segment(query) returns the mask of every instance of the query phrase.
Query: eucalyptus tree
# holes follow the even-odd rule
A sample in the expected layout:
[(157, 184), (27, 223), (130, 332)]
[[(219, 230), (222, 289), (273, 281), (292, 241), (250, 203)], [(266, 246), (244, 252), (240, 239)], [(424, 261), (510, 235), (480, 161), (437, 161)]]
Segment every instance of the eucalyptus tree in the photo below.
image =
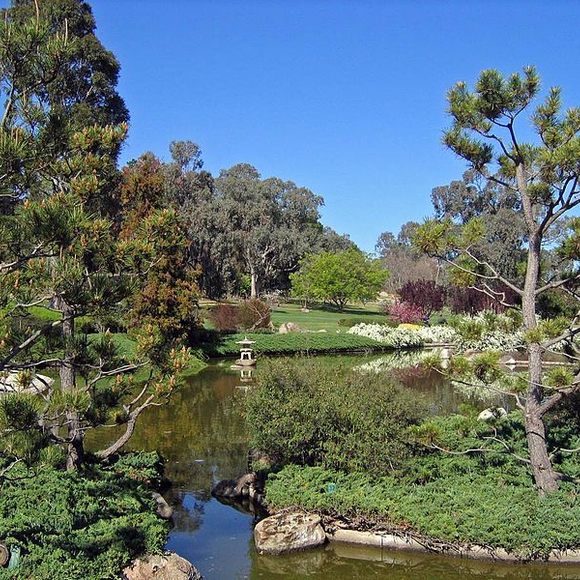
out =
[[(472, 92), (463, 81), (449, 91), (448, 97), (452, 126), (445, 133), (444, 142), (453, 151), (468, 162), (470, 169), (511, 196), (523, 222), (526, 249), (523, 281), (505, 276), (499, 263), (492, 261), (492, 256), (482, 256), (477, 249), (486, 235), (485, 219), (473, 216), (458, 231), (450, 220), (428, 220), (416, 233), (416, 242), (421, 249), (449, 261), (466, 284), (474, 285), (497, 300), (505, 301), (505, 297), (493, 283), (499, 283), (511, 289), (520, 299), (527, 344), (529, 371), (524, 391), (515, 393), (517, 404), (523, 410), (530, 465), (536, 486), (542, 494), (555, 490), (562, 475), (554, 468), (547, 438), (545, 416), (566, 397), (580, 390), (580, 375), (562, 371), (543, 374), (542, 362), (546, 353), (561, 340), (571, 340), (580, 330), (578, 323), (580, 312), (572, 319), (539, 321), (537, 315), (538, 300), (547, 291), (557, 289), (577, 297), (576, 287), (580, 278), (577, 267), (580, 256), (580, 220), (576, 218), (566, 222), (567, 235), (559, 241), (557, 251), (561, 264), (560, 268), (543, 271), (541, 256), (546, 243), (553, 244), (553, 234), (580, 203), (580, 109), (572, 108), (562, 111), (561, 89), (553, 87), (539, 104), (534, 104), (540, 93), (540, 79), (533, 67), (526, 67), (522, 73), (505, 77), (496, 70), (483, 70)], [(521, 127), (527, 115), (532, 127)], [(530, 142), (523, 139), (522, 134), (530, 137)]]
[(441, 219), (450, 219), (459, 224), (464, 224), (477, 216), (485, 220), (486, 234), (479, 247), (472, 249), (482, 257), (496, 264), (505, 276), (517, 277), (519, 266), (523, 259), (523, 245), (525, 241), (525, 228), (523, 216), (521, 212), (521, 200), (508, 188), (473, 170), (468, 170), (463, 175), (461, 180), (454, 180), (449, 185), (433, 188), (431, 196), (436, 218)]
[[(84, 461), (84, 433), (90, 427), (112, 422), (126, 426), (121, 436), (99, 455), (104, 458), (116, 452), (128, 439), (142, 410), (166, 397), (176, 384), (176, 373), (184, 362), (186, 354), (171, 348), (153, 319), (149, 318), (134, 332), (139, 341), (135, 351), (122, 353), (109, 333), (90, 337), (79, 329), (79, 318), (85, 315), (96, 318), (120, 311), (133, 294), (141, 275), (161, 259), (151, 235), (156, 223), (142, 224), (146, 234), (122, 241), (115, 238), (108, 200), (117, 180), (116, 157), (126, 135), (126, 111), (114, 88), (118, 66), (111, 54), (104, 51), (92, 33), (94, 25), (88, 4), (75, 0), (47, 0), (43, 2), (15, 1), (0, 23), (0, 91), (4, 106), (0, 130), (0, 194), (11, 201), (11, 207), (0, 218), (0, 369), (4, 381), (16, 377), (18, 385), (38, 391), (37, 395), (14, 394), (0, 398), (0, 442), (3, 453), (16, 461), (35, 458), (48, 449), (64, 448), (67, 468), (76, 470)], [(53, 367), (60, 380), (44, 389), (33, 378), (34, 370)], [(148, 364), (154, 355), (155, 366), (149, 366), (149, 378), (137, 388), (132, 372)], [(101, 70), (91, 59), (99, 52), (106, 62)], [(43, 312), (43, 318), (30, 316), (35, 307)]]
[(384, 290), (394, 293), (399, 291), (405, 284), (421, 280), (428, 281), (438, 281), (440, 270), (437, 260), (424, 255), (414, 247), (411, 241), (411, 236), (419, 224), (415, 222), (408, 222), (403, 224), (397, 236), (388, 231), (381, 233), (375, 246), (375, 252), (390, 274), (385, 283)]
[(306, 253), (320, 233), (319, 218), (319, 208), (324, 201), (305, 187), (299, 187), (291, 181), (285, 181), (275, 177), (263, 179), (255, 168), (248, 164), (238, 164), (229, 169), (221, 171), (215, 182), (219, 223), (218, 227), (224, 248), (228, 248), (231, 255), (235, 257), (243, 272), (249, 276), (251, 285), (251, 296), (256, 297), (260, 289), (282, 272), (291, 272), (297, 268), (299, 259)]

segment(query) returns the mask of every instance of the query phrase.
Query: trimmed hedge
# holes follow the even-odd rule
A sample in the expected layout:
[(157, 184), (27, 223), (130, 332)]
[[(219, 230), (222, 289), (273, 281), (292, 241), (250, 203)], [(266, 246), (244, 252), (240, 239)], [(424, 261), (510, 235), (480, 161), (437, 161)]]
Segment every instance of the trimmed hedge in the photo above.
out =
[(257, 342), (252, 346), (257, 354), (285, 354), (304, 353), (309, 354), (351, 352), (378, 352), (392, 350), (387, 346), (375, 340), (350, 334), (309, 333), (268, 334), (262, 333), (242, 333), (224, 336), (216, 343), (202, 345), (202, 349), (209, 357), (227, 357), (239, 355), (239, 345), (235, 343), (246, 337)]

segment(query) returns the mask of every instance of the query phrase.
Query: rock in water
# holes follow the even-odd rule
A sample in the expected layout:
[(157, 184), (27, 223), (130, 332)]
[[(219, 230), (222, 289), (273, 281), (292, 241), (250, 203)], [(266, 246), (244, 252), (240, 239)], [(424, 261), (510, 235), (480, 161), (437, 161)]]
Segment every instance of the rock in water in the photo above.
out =
[(277, 514), (264, 519), (257, 524), (254, 530), (254, 538), (257, 550), (261, 553), (275, 554), (314, 547), (325, 543), (326, 535), (321, 525), (321, 517), (315, 514), (308, 514), (301, 512), (293, 512), (291, 513)]
[(153, 492), (153, 498), (156, 502), (157, 506), (156, 511), (158, 516), (164, 519), (171, 519), (173, 513), (173, 509), (161, 495), (157, 492)]
[(202, 577), (198, 570), (188, 561), (172, 552), (161, 555), (150, 555), (136, 560), (123, 571), (123, 580), (202, 580)]

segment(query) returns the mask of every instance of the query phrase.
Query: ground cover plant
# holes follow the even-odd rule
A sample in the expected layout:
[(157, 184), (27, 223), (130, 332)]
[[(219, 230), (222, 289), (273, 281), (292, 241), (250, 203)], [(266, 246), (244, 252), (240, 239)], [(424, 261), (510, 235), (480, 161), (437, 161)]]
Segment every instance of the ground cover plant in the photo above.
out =
[(0, 578), (47, 580), (106, 579), (118, 578), (123, 567), (142, 554), (161, 552), (166, 540), (169, 525), (156, 515), (151, 486), (159, 483), (161, 475), (159, 457), (154, 454), (129, 454), (107, 467), (91, 465), (81, 472), (66, 472), (45, 463), (29, 469), (20, 463), (4, 474), (0, 480), (0, 538), (11, 550), (20, 549), (20, 566), (12, 570), (0, 568)]
[(397, 529), (406, 534), (417, 534), (431, 539), (434, 547), (442, 542), (485, 545), (512, 551), (523, 559), (545, 557), (554, 549), (577, 548), (580, 535), (580, 504), (575, 493), (568, 487), (541, 501), (532, 486), (516, 486), (506, 483), (492, 471), (487, 476), (462, 474), (435, 480), (422, 485), (404, 485), (395, 477), (376, 478), (364, 473), (347, 473), (316, 467), (301, 467), (292, 465), (269, 477), (267, 488), (267, 499), (272, 510), (294, 506), (358, 521), (366, 519), (370, 528), (379, 522), (379, 529)]

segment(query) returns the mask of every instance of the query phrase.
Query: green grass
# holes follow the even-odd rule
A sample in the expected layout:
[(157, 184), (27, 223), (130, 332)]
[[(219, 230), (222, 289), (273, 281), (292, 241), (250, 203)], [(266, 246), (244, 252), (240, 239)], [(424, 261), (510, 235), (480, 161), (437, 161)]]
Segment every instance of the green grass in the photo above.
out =
[(246, 337), (255, 341), (253, 347), (256, 354), (283, 354), (306, 353), (312, 354), (346, 352), (379, 352), (391, 349), (384, 344), (371, 339), (345, 333), (302, 333), (301, 332), (285, 334), (245, 333), (222, 336), (217, 343), (202, 345), (203, 350), (209, 357), (226, 357), (238, 355), (240, 347), (236, 342)]
[(274, 325), (278, 327), (282, 324), (288, 322), (292, 322), (298, 325), (300, 329), (313, 331), (326, 330), (329, 332), (334, 332), (340, 328), (337, 321), (347, 318), (364, 318), (368, 323), (377, 322), (386, 322), (386, 316), (380, 313), (377, 304), (369, 304), (365, 306), (355, 307), (349, 307), (341, 311), (320, 306), (314, 307), (309, 307), (310, 312), (302, 312), (300, 304), (285, 303), (273, 310), (271, 318)]

